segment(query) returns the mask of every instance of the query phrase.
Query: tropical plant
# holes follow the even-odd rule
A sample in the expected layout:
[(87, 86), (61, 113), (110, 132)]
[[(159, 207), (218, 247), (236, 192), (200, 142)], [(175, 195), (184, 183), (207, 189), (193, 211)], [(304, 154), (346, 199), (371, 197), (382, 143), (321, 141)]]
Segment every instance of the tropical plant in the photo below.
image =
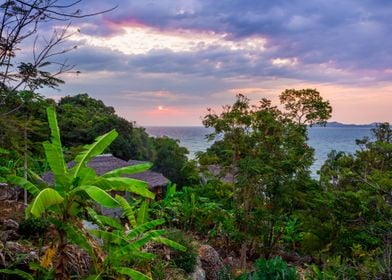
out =
[(34, 176), (38, 183), (32, 182), (18, 176), (8, 176), (8, 182), (25, 188), (34, 198), (26, 210), (26, 216), (40, 217), (45, 214), (57, 230), (57, 237), (53, 262), (57, 278), (64, 279), (68, 277), (69, 272), (65, 270), (65, 261), (67, 257), (64, 251), (69, 243), (74, 243), (83, 248), (92, 255), (96, 269), (99, 269), (103, 261), (103, 254), (93, 238), (84, 228), (81, 221), (86, 208), (94, 202), (108, 208), (120, 207), (120, 203), (108, 193), (113, 190), (120, 191), (128, 191), (147, 198), (154, 198), (154, 194), (148, 190), (148, 184), (135, 179), (120, 177), (122, 174), (140, 172), (149, 169), (151, 164), (145, 164), (120, 168), (99, 176), (96, 175), (95, 171), (87, 166), (88, 161), (103, 152), (117, 136), (117, 132), (113, 130), (97, 138), (93, 144), (85, 146), (84, 150), (76, 157), (74, 167), (70, 168), (65, 164), (56, 116), (54, 108), (48, 106), (47, 111), (48, 120), (51, 132), (51, 141), (43, 144), (47, 160), (54, 176), (54, 182), (50, 185), (44, 182), (38, 175)]
[(116, 275), (126, 275), (136, 280), (152, 279), (147, 274), (149, 271), (142, 272), (130, 267), (139, 267), (141, 270), (146, 269), (145, 263), (154, 259), (156, 255), (142, 250), (146, 244), (155, 243), (162, 244), (181, 251), (186, 251), (186, 247), (174, 241), (163, 236), (168, 232), (163, 229), (153, 229), (165, 223), (164, 219), (160, 219), (148, 221), (148, 201), (142, 200), (139, 208), (137, 209), (130, 204), (127, 200), (120, 196), (116, 195), (115, 199), (121, 207), (127, 222), (124, 226), (115, 219), (106, 216), (98, 215), (93, 209), (89, 208), (89, 213), (93, 221), (101, 227), (90, 231), (97, 237), (104, 241), (104, 248), (107, 253), (104, 263), (104, 272), (99, 275), (102, 277)]

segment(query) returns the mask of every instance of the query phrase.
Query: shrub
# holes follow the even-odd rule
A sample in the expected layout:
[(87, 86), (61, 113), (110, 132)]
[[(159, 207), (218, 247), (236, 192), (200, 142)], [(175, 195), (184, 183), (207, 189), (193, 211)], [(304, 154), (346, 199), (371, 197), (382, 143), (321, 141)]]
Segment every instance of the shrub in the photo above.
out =
[(46, 219), (42, 218), (31, 217), (20, 222), (18, 232), (23, 236), (27, 238), (32, 237), (37, 237), (42, 236), (46, 232), (49, 225), (49, 223)]
[(255, 271), (249, 274), (245, 274), (241, 276), (240, 280), (265, 280), (269, 279), (280, 280), (297, 280), (298, 276), (295, 268), (290, 268), (284, 260), (280, 257), (276, 257), (273, 259), (268, 260), (264, 259), (258, 259), (255, 263)]
[(198, 254), (197, 254), (195, 246), (192, 243), (192, 239), (184, 234), (183, 232), (179, 231), (174, 231), (169, 234), (168, 238), (172, 240), (174, 240), (180, 244), (186, 247), (188, 249), (184, 252), (176, 251), (172, 253), (172, 259), (174, 263), (177, 267), (182, 269), (186, 272), (191, 274), (194, 270), (197, 263), (197, 258)]

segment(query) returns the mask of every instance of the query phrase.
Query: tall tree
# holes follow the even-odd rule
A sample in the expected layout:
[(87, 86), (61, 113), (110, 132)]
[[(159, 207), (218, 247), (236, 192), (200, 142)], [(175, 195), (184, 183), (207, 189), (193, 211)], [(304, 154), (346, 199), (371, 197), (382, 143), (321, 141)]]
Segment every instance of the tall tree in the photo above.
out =
[(319, 92), (315, 89), (303, 89), (299, 90), (293, 89), (286, 89), (280, 96), (280, 101), (284, 106), (287, 115), (290, 119), (294, 120), (299, 124), (307, 124), (311, 125), (316, 124), (325, 124), (327, 120), (331, 117), (332, 109), (328, 101), (323, 100)]
[[(292, 211), (296, 203), (294, 199), (296, 192), (304, 191), (304, 182), (310, 180), (309, 168), (313, 161), (313, 150), (306, 145), (307, 135), (306, 124), (324, 123), (328, 116), (320, 112), (329, 111), (329, 103), (320, 99), (313, 105), (319, 109), (313, 108), (306, 97), (301, 95), (290, 101), (286, 101), (287, 91), (281, 94), (281, 99), (284, 104), (295, 103), (295, 106), (286, 106), (286, 112), (282, 112), (267, 99), (262, 99), (258, 106), (252, 106), (249, 99), (240, 94), (234, 104), (225, 106), (223, 112), (218, 115), (209, 110), (209, 114), (204, 117), (203, 125), (214, 128), (214, 132), (210, 135), (210, 139), (215, 139), (219, 134), (223, 138), (214, 143), (204, 156), (214, 161), (205, 161), (210, 164), (215, 163), (227, 170), (234, 176), (235, 203), (237, 212), (236, 223), (237, 230), (242, 234), (241, 257), (242, 265), (245, 266), (247, 255), (254, 241), (259, 238), (263, 252), (268, 257), (282, 233), (275, 230)], [(298, 114), (306, 114), (306, 119), (298, 118)]]

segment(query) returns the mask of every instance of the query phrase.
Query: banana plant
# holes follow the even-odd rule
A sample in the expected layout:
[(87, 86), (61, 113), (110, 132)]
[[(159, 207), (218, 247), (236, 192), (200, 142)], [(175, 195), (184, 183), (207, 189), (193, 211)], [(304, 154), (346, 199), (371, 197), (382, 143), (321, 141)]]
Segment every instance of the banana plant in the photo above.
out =
[(151, 167), (149, 163), (120, 168), (98, 176), (94, 170), (87, 165), (90, 160), (104, 151), (119, 134), (113, 130), (97, 138), (94, 143), (85, 146), (81, 153), (75, 157), (75, 166), (69, 169), (65, 162), (55, 110), (53, 107), (47, 107), (47, 113), (48, 121), (51, 133), (51, 140), (43, 143), (47, 162), (55, 179), (52, 184), (45, 183), (38, 175), (33, 176), (37, 179), (33, 182), (18, 176), (11, 176), (7, 178), (8, 183), (18, 185), (24, 188), (34, 197), (26, 210), (26, 216), (42, 217), (45, 213), (56, 227), (58, 234), (57, 255), (55, 267), (58, 274), (67, 274), (60, 268), (64, 268), (62, 261), (63, 250), (68, 243), (75, 243), (91, 254), (98, 270), (103, 260), (104, 253), (100, 251), (99, 246), (94, 245), (94, 241), (90, 234), (81, 226), (81, 220), (86, 208), (91, 206), (94, 202), (108, 208), (120, 207), (120, 203), (110, 195), (110, 191), (127, 191), (152, 200), (155, 196), (148, 188), (148, 183), (134, 179), (121, 177), (121, 175), (145, 171)]
[[(130, 277), (135, 280), (148, 280), (152, 279), (150, 276), (133, 268), (139, 262), (148, 262), (155, 258), (154, 254), (142, 251), (143, 247), (148, 243), (159, 243), (181, 251), (186, 251), (185, 247), (174, 241), (162, 236), (167, 233), (165, 229), (154, 229), (158, 226), (162, 225), (165, 221), (164, 219), (159, 219), (148, 221), (147, 217), (148, 209), (148, 201), (142, 200), (140, 206), (137, 210), (123, 197), (116, 195), (115, 199), (121, 207), (127, 222), (124, 226), (115, 219), (99, 215), (92, 209), (88, 209), (90, 216), (95, 223), (100, 226), (100, 229), (91, 231), (95, 236), (104, 242), (104, 246), (107, 253), (105, 264), (107, 276), (111, 276), (120, 274)], [(108, 229), (112, 230), (109, 233)]]

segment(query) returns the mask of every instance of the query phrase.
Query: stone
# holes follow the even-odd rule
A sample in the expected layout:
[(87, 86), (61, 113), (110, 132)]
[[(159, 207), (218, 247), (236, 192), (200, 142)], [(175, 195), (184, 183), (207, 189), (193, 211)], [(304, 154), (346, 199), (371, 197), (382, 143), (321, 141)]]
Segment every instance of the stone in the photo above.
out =
[(7, 186), (9, 185), (0, 183), (0, 201), (4, 201), (13, 199), (15, 196), (15, 190), (12, 188), (11, 188)]
[(214, 248), (208, 245), (201, 245), (198, 251), (202, 266), (205, 272), (206, 278), (206, 280), (213, 280), (218, 279), (219, 274), (223, 269), (224, 271), (225, 267), (222, 259)]
[(0, 241), (4, 242), (18, 240), (20, 236), (16, 230), (10, 229), (12, 230), (6, 230), (0, 231)]
[(7, 230), (18, 230), (19, 226), (19, 223), (14, 220), (10, 219), (5, 219), (3, 222), (3, 228)]
[(194, 271), (191, 275), (192, 280), (205, 280), (206, 278), (205, 272), (203, 268), (202, 269), (202, 264), (200, 258), (201, 257), (197, 257), (197, 263)]

